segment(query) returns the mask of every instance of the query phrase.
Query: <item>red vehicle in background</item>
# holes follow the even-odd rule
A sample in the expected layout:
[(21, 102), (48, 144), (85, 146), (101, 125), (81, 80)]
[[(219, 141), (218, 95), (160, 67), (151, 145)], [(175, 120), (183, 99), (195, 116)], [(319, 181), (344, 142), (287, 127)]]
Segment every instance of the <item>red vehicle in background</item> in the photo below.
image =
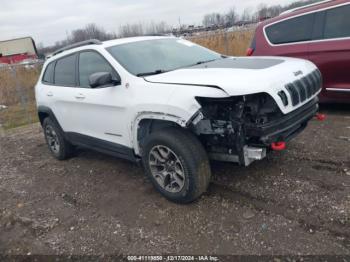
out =
[(247, 55), (260, 56), (285, 56), (301, 58), (310, 60), (317, 65), (321, 72), (323, 77), (323, 89), (320, 95), (320, 102), (350, 102), (350, 0), (334, 0), (332, 1), (323, 1), (310, 5), (286, 11), (277, 17), (270, 19), (259, 24), (256, 30), (255, 35), (250, 47), (247, 51)]

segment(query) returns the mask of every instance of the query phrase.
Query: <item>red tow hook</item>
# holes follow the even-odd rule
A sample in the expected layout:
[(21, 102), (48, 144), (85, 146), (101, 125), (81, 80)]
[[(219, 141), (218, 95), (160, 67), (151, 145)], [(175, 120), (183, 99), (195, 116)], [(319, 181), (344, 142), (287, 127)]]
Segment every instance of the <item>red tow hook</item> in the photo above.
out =
[(286, 143), (284, 142), (275, 142), (271, 144), (271, 148), (276, 151), (281, 151), (285, 149), (286, 149)]
[(314, 116), (318, 119), (316, 120), (323, 121), (326, 119), (326, 115), (324, 114), (318, 113)]

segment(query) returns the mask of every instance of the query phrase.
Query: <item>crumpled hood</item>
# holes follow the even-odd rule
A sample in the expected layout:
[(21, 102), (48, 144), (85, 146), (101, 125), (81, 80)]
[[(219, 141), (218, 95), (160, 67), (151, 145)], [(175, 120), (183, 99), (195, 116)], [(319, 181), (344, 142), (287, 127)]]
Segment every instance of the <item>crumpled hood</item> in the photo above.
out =
[(271, 95), (284, 113), (291, 111), (305, 103), (302, 103), (295, 107), (290, 106), (284, 107), (277, 93), (283, 89), (287, 94), (288, 92), (284, 86), (312, 72), (316, 67), (314, 64), (306, 60), (294, 58), (280, 57), (231, 57), (191, 67), (180, 69), (157, 75), (145, 77), (146, 81), (158, 83), (194, 85), (198, 85), (218, 87), (226, 92), (229, 96), (244, 95), (265, 92)]

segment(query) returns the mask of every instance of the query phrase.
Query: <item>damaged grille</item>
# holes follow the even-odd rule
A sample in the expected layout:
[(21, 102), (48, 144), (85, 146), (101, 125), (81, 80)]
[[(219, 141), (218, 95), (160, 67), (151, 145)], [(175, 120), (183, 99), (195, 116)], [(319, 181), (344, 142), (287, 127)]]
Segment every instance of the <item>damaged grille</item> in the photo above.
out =
[(316, 70), (300, 79), (288, 84), (285, 86), (291, 98), (292, 104), (294, 106), (305, 101), (305, 100), (309, 98), (313, 95), (318, 92), (321, 87), (322, 83), (322, 77), (320, 72), (317, 68)]
[[(317, 101), (317, 97), (315, 97), (299, 108), (287, 114), (283, 114), (276, 102), (268, 93), (259, 93), (242, 96), (237, 96), (222, 98), (195, 97), (201, 107), (199, 119), (194, 118), (189, 127), (196, 134), (211, 158), (218, 160), (237, 162), (247, 165), (247, 150), (252, 150), (255, 148), (263, 148), (268, 147), (274, 142), (283, 141), (287, 141), (292, 138), (306, 127), (307, 121), (314, 116), (318, 108)], [(306, 91), (300, 95), (307, 97)], [(285, 96), (281, 93), (281, 98)]]

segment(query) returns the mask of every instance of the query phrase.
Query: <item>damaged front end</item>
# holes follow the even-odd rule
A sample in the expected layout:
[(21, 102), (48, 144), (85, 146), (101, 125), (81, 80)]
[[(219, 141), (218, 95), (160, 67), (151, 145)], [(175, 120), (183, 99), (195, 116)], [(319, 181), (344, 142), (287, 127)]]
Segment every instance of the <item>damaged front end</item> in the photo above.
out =
[(315, 98), (296, 110), (288, 114), (283, 114), (271, 96), (265, 93), (225, 98), (210, 98), (198, 97), (196, 98), (201, 106), (201, 110), (191, 119), (191, 128), (198, 136), (204, 146), (205, 146), (210, 158), (216, 160), (234, 162), (246, 166), (255, 160), (260, 160), (266, 156), (266, 151), (269, 150), (272, 143), (284, 141), (288, 141), (300, 132), (306, 127), (308, 121), (317, 113), (318, 109), (317, 98)]

